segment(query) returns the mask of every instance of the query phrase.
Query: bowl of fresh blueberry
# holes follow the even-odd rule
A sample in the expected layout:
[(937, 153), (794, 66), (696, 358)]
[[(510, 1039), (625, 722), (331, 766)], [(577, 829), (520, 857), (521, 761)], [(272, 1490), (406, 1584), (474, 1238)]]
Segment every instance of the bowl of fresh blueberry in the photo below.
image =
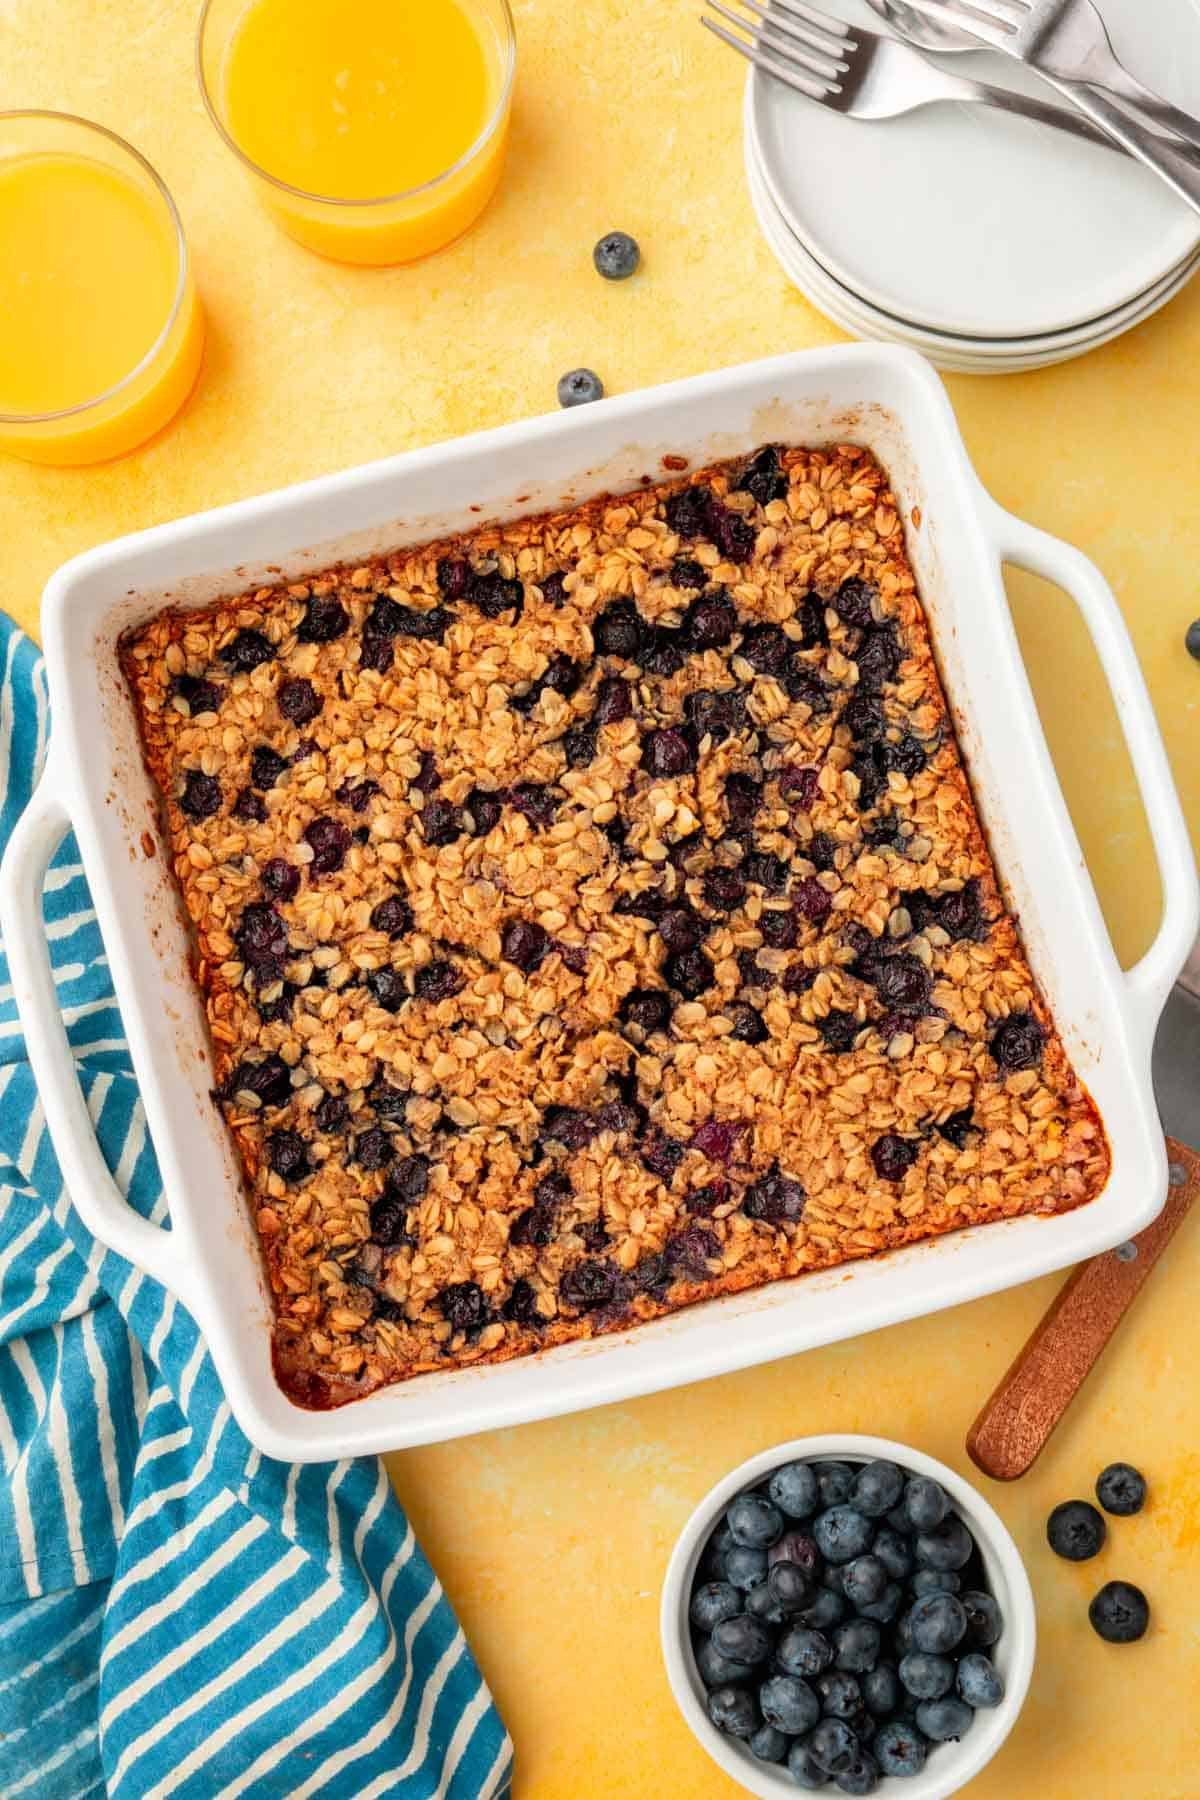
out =
[(849, 1435), (801, 1439), (761, 1453), (731, 1473), (696, 1507), (673, 1552), (662, 1595), (661, 1630), (668, 1677), (686, 1721), (710, 1755), (735, 1780), (766, 1800), (804, 1790), (942, 1800), (969, 1782), (998, 1751), (1023, 1705), (1033, 1665), (1036, 1634), (1033, 1594), (1015, 1543), (990, 1505), (954, 1471), (917, 1451), (883, 1439)]

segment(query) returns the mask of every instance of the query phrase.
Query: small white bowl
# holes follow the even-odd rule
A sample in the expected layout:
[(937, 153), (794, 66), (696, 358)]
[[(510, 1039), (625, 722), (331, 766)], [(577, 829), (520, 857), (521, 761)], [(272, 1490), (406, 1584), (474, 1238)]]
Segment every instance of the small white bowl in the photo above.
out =
[[(797, 1460), (893, 1461), (904, 1469), (933, 1478), (943, 1486), (974, 1537), (983, 1560), (989, 1587), (1003, 1613), (1004, 1631), (992, 1655), (1005, 1683), (1005, 1698), (997, 1709), (979, 1711), (970, 1732), (959, 1742), (932, 1747), (922, 1775), (910, 1778), (881, 1777), (876, 1794), (907, 1800), (944, 1800), (971, 1781), (999, 1750), (1019, 1714), (1029, 1686), (1036, 1646), (1036, 1616), (1032, 1590), (1014, 1541), (993, 1508), (951, 1468), (904, 1444), (863, 1435), (831, 1435), (804, 1438), (776, 1446), (749, 1459), (715, 1486), (696, 1507), (680, 1535), (665, 1575), (660, 1616), (661, 1638), (669, 1681), (684, 1718), (705, 1750), (728, 1775), (763, 1800), (793, 1800), (798, 1790), (783, 1766), (759, 1762), (741, 1742), (717, 1731), (706, 1715), (704, 1685), (694, 1662), (688, 1613), (695, 1572), (707, 1540), (734, 1496), (757, 1484), (782, 1464)], [(828, 1792), (839, 1792), (831, 1780)]]

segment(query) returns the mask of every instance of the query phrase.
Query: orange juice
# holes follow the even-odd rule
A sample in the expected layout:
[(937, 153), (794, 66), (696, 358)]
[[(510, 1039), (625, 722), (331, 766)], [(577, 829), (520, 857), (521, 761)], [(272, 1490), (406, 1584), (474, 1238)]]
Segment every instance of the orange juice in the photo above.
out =
[(511, 52), (507, 6), (492, 0), (299, 0), (252, 0), (222, 25), (220, 5), (211, 0), (202, 25), (201, 60), (209, 101), (230, 140), (263, 178), (263, 195), (291, 234), (333, 259), (379, 263), (413, 259), (441, 246), (465, 230), (485, 204), (498, 181), (504, 148)]
[(57, 463), (92, 462), (120, 455), (158, 430), (182, 404), (195, 380), (202, 346), (203, 320), (188, 276), (181, 294), (181, 244), (174, 215), (148, 170), (129, 173), (115, 161), (58, 147), (0, 157), (0, 447), (33, 460)]

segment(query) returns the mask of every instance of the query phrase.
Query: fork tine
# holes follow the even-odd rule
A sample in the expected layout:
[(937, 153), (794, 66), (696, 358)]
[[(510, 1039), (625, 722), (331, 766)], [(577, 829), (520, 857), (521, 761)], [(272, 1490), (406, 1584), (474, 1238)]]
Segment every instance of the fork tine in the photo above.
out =
[(827, 98), (828, 89), (747, 43), (706, 15), (701, 15), (699, 23), (757, 67), (810, 99), (820, 102)]
[(739, 4), (761, 21), (759, 32), (778, 32), (793, 43), (803, 46), (812, 58), (800, 57), (810, 68), (819, 65), (819, 71), (833, 79), (848, 69), (847, 53), (857, 47), (846, 39), (836, 49), (832, 48), (806, 26), (790, 22), (779, 0), (769, 0), (769, 7), (760, 4), (760, 0), (739, 0)]
[(789, 25), (777, 18), (756, 0), (738, 0), (740, 4), (755, 17), (749, 20), (729, 11), (716, 0), (706, 0), (716, 12), (736, 27), (753, 33), (755, 43), (766, 43), (787, 60), (794, 60), (829, 83), (836, 83), (839, 75), (846, 72), (848, 65), (844, 55), (833, 53), (818, 44), (800, 27)]
[(778, 12), (805, 23), (826, 39), (833, 40), (829, 47), (841, 50), (850, 36), (851, 28), (842, 21), (807, 4), (802, 0), (770, 0), (772, 13)]
[[(913, 12), (934, 21), (969, 33), (984, 43), (1004, 49), (1016, 28), (1011, 25), (1003, 26), (998, 23), (994, 14), (989, 17), (953, 0), (904, 0)], [(987, 0), (980, 0), (982, 6)]]

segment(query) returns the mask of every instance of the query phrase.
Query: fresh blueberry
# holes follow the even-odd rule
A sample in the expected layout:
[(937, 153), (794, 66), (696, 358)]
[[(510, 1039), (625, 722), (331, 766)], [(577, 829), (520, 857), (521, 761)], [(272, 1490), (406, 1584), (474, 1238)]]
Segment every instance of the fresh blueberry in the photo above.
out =
[(972, 1708), (954, 1697), (921, 1701), (916, 1710), (916, 1722), (920, 1731), (933, 1742), (958, 1741), (970, 1729), (974, 1716)]
[(748, 1747), (757, 1760), (772, 1763), (778, 1763), (783, 1761), (788, 1751), (790, 1740), (785, 1734), (772, 1725), (767, 1724), (758, 1728), (748, 1741)]
[(1089, 1619), (1094, 1629), (1105, 1641), (1115, 1644), (1126, 1644), (1140, 1639), (1148, 1628), (1150, 1613), (1147, 1597), (1140, 1588), (1122, 1580), (1106, 1582), (1089, 1605)]
[(768, 1576), (768, 1581), (745, 1596), (745, 1610), (750, 1616), (767, 1624), (779, 1627), (787, 1623), (788, 1613), (772, 1591)]
[(892, 1462), (880, 1460), (864, 1465), (857, 1475), (850, 1499), (857, 1510), (872, 1519), (883, 1517), (901, 1498), (905, 1481), (904, 1473)]
[(944, 1491), (936, 1481), (921, 1475), (909, 1476), (905, 1484), (903, 1500), (903, 1506), (910, 1530), (914, 1532), (925, 1532), (934, 1530), (942, 1521), (949, 1510), (950, 1503)]
[(997, 1601), (989, 1593), (973, 1590), (961, 1594), (961, 1600), (967, 1616), (967, 1631), (964, 1642), (971, 1649), (988, 1649), (999, 1640), (1003, 1630), (1003, 1620)]
[(1046, 1529), (1049, 1545), (1056, 1554), (1065, 1559), (1076, 1562), (1088, 1560), (1097, 1554), (1105, 1542), (1107, 1530), (1102, 1514), (1088, 1502), (1074, 1500), (1062, 1503), (1054, 1508), (1049, 1516)]
[(958, 1696), (972, 1708), (994, 1708), (1002, 1702), (1005, 1690), (1003, 1680), (988, 1656), (973, 1651), (962, 1657), (958, 1664), (956, 1680)]
[(950, 1692), (955, 1680), (955, 1665), (950, 1658), (913, 1649), (903, 1657), (899, 1665), (899, 1679), (906, 1691), (919, 1700), (938, 1699)]
[(897, 1581), (889, 1581), (878, 1599), (871, 1602), (860, 1603), (857, 1608), (861, 1617), (883, 1624), (889, 1624), (898, 1616), (904, 1601), (903, 1591)]
[(864, 1555), (847, 1564), (842, 1572), (842, 1590), (850, 1604), (857, 1609), (880, 1599), (888, 1583), (888, 1572), (876, 1555)]
[(640, 259), (640, 250), (636, 240), (624, 231), (613, 231), (602, 237), (596, 244), (593, 251), (593, 262), (598, 273), (607, 280), (618, 281), (630, 277), (637, 269)]
[(1195, 659), (1200, 660), (1200, 620), (1196, 620), (1190, 624), (1185, 635), (1185, 645), (1189, 654)]
[(910, 1626), (914, 1647), (919, 1651), (940, 1655), (950, 1652), (960, 1643), (967, 1630), (967, 1615), (961, 1603), (955, 1595), (943, 1592), (936, 1592), (918, 1599), (910, 1611)]
[(748, 1493), (737, 1496), (728, 1510), (729, 1527), (736, 1542), (757, 1549), (767, 1549), (777, 1542), (783, 1531), (783, 1519), (778, 1509), (761, 1493)]
[(822, 1674), (832, 1666), (834, 1655), (833, 1646), (823, 1633), (808, 1627), (795, 1627), (786, 1633), (777, 1646), (776, 1659), (780, 1667), (788, 1673), (812, 1679)]
[(856, 1466), (834, 1461), (824, 1461), (813, 1465), (817, 1477), (821, 1507), (827, 1508), (848, 1502), (852, 1495), (858, 1471)]
[(881, 1645), (880, 1629), (874, 1622), (860, 1618), (851, 1620), (837, 1627), (833, 1639), (836, 1655), (836, 1666), (839, 1670), (857, 1674), (865, 1673), (878, 1661)]
[(828, 1632), (845, 1619), (847, 1608), (843, 1597), (827, 1588), (821, 1587), (813, 1599), (798, 1615), (804, 1624), (820, 1632)]
[(1107, 1466), (1098, 1477), (1096, 1484), (1097, 1499), (1106, 1512), (1118, 1516), (1130, 1516), (1140, 1511), (1145, 1502), (1148, 1486), (1140, 1472), (1127, 1463), (1117, 1462)]
[(732, 1585), (742, 1591), (748, 1591), (766, 1580), (768, 1571), (767, 1556), (764, 1550), (745, 1546), (735, 1542), (726, 1554), (724, 1561), (724, 1576)]
[(894, 1712), (899, 1702), (900, 1691), (897, 1670), (892, 1664), (882, 1662), (863, 1674), (860, 1681), (863, 1703), (871, 1714), (884, 1719)]
[(935, 1531), (923, 1533), (916, 1540), (916, 1560), (919, 1566), (941, 1570), (955, 1570), (963, 1567), (969, 1560), (974, 1551), (974, 1543), (968, 1530), (957, 1516), (951, 1515)]
[(561, 407), (569, 408), (599, 400), (603, 397), (604, 387), (598, 375), (588, 368), (580, 367), (565, 374), (560, 378), (557, 387), (557, 397)]
[(942, 1571), (930, 1569), (919, 1569), (913, 1576), (910, 1584), (913, 1594), (918, 1598), (938, 1592), (957, 1594), (961, 1587), (961, 1577), (955, 1571)]
[(815, 1540), (808, 1532), (793, 1530), (784, 1535), (770, 1551), (771, 1563), (786, 1561), (796, 1565), (815, 1583), (821, 1560)]
[(751, 1677), (752, 1671), (748, 1666), (737, 1663), (721, 1655), (708, 1637), (697, 1646), (696, 1653), (697, 1667), (704, 1683), (709, 1689), (742, 1682)]
[(856, 1736), (844, 1720), (832, 1716), (821, 1720), (804, 1743), (813, 1760), (828, 1774), (835, 1775), (849, 1767), (859, 1753), (859, 1745)]
[(814, 1519), (813, 1534), (822, 1555), (830, 1562), (844, 1564), (870, 1551), (874, 1534), (873, 1523), (849, 1505), (839, 1504), (828, 1507)]
[(817, 1511), (820, 1501), (817, 1478), (812, 1465), (802, 1461), (797, 1461), (782, 1466), (774, 1471), (768, 1483), (767, 1491), (774, 1504), (790, 1519), (807, 1519)]
[(752, 1666), (765, 1660), (772, 1648), (772, 1635), (763, 1621), (744, 1613), (739, 1613), (717, 1623), (711, 1634), (713, 1644), (719, 1653), (731, 1660)]
[(696, 1589), (692, 1596), (689, 1613), (692, 1623), (702, 1631), (711, 1632), (717, 1624), (734, 1617), (742, 1611), (742, 1597), (728, 1582), (710, 1582)]
[(843, 1576), (843, 1571), (841, 1567), (831, 1564), (827, 1564), (820, 1577), (821, 1585), (840, 1595), (844, 1595)]
[(849, 1720), (854, 1716), (862, 1704), (861, 1687), (852, 1673), (835, 1668), (819, 1676), (815, 1685), (824, 1713), (830, 1716)]
[(787, 1767), (793, 1782), (800, 1788), (811, 1791), (818, 1791), (824, 1787), (827, 1777), (825, 1769), (815, 1761), (806, 1745), (795, 1741), (788, 1752)]
[(865, 1750), (861, 1750), (848, 1766), (835, 1776), (836, 1787), (846, 1795), (863, 1796), (874, 1794), (878, 1786), (879, 1768), (873, 1756)]
[(893, 1643), (896, 1654), (901, 1655), (908, 1653), (913, 1647), (911, 1632), (911, 1611), (903, 1613), (896, 1622), (893, 1633)]
[(758, 1701), (763, 1718), (769, 1723), (791, 1736), (797, 1736), (811, 1729), (821, 1716), (821, 1707), (816, 1695), (806, 1681), (793, 1675), (785, 1674), (771, 1677), (759, 1689)]
[(873, 1741), (872, 1749), (882, 1774), (900, 1777), (913, 1777), (922, 1773), (927, 1753), (926, 1742), (912, 1726), (899, 1721), (892, 1721), (881, 1726)]
[(749, 1691), (729, 1684), (709, 1692), (707, 1705), (710, 1719), (717, 1728), (729, 1735), (741, 1738), (750, 1738), (759, 1723), (754, 1701)]
[(779, 1561), (771, 1565), (768, 1576), (767, 1586), (773, 1597), (788, 1615), (798, 1611), (811, 1600), (814, 1590), (810, 1576), (797, 1565), (788, 1561)]
[(890, 1525), (884, 1525), (877, 1531), (872, 1553), (883, 1565), (889, 1576), (898, 1581), (904, 1580), (911, 1574), (914, 1564), (912, 1547), (908, 1539)]

